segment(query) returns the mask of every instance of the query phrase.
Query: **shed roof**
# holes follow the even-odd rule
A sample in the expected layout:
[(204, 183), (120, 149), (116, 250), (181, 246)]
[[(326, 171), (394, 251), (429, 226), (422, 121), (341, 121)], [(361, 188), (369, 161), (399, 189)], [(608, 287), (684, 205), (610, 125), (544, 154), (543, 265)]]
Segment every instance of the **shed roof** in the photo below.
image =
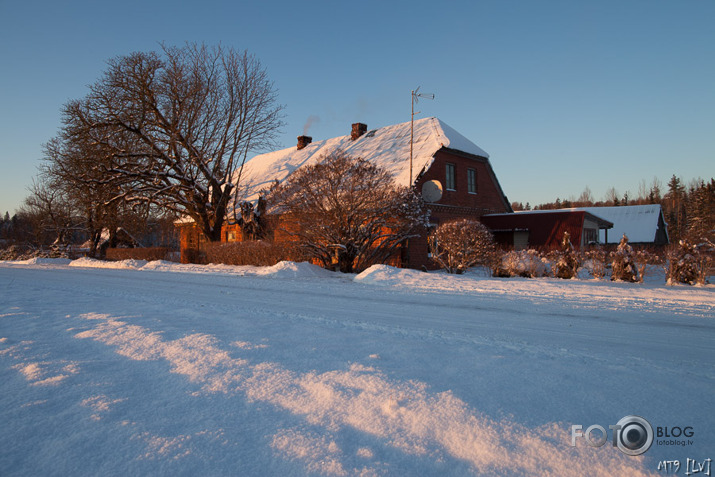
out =
[[(618, 243), (624, 234), (628, 237), (629, 241), (633, 243), (651, 243), (655, 241), (660, 219), (662, 215), (661, 205), (657, 204), (649, 204), (647, 205), (619, 206), (615, 207), (587, 207), (568, 209), (563, 210), (582, 210), (602, 218), (613, 223), (613, 228), (608, 231), (608, 243)], [(601, 242), (606, 243), (605, 238), (603, 233), (601, 233)]]
[[(523, 215), (542, 214), (559, 214), (580, 212), (584, 212), (587, 219), (597, 223), (599, 229), (611, 229), (614, 225), (610, 220), (586, 208), (572, 208), (568, 209), (550, 209), (540, 210), (520, 211), (516, 211), (515, 214)], [(510, 215), (508, 214), (500, 214), (503, 215)]]

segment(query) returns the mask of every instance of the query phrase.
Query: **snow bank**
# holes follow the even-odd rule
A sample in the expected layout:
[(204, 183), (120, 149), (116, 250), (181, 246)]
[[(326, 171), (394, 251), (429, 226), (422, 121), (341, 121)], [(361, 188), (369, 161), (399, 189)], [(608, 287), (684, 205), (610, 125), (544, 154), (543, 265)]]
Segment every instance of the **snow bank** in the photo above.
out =
[(81, 258), (67, 263), (70, 267), (117, 269), (129, 269), (147, 271), (174, 272), (231, 275), (264, 277), (286, 279), (331, 277), (334, 273), (307, 262), (295, 263), (297, 262), (283, 261), (269, 267), (247, 266), (239, 266), (219, 264), (202, 265), (198, 264), (182, 264), (160, 260), (148, 262), (144, 260), (137, 260), (131, 259), (119, 261), (106, 261), (89, 258)]
[(173, 262), (162, 260), (157, 260), (155, 261), (150, 261), (141, 268), (145, 270), (168, 271), (192, 271), (194, 267), (203, 267), (199, 265), (185, 264), (181, 264)]
[(392, 267), (385, 265), (374, 265), (355, 277), (353, 281), (372, 286), (389, 287), (434, 293), (479, 294), (500, 295), (509, 299), (525, 299), (535, 303), (543, 303), (553, 301), (568, 302), (579, 308), (601, 308), (606, 307), (612, 310), (635, 308), (650, 312), (667, 310), (674, 314), (690, 314), (707, 317), (715, 316), (715, 286), (709, 285), (702, 287), (670, 287), (663, 283), (634, 283), (614, 282), (603, 280), (565, 280), (553, 278), (488, 278), (469, 273), (462, 275), (452, 275), (441, 272), (426, 272)]
[(275, 278), (286, 278), (325, 277), (334, 275), (334, 272), (329, 271), (318, 266), (305, 262), (298, 263), (287, 261), (282, 261), (275, 265), (268, 267), (256, 267), (255, 271), (255, 275), (260, 276), (271, 276)]
[(73, 260), (65, 258), (39, 258), (35, 257), (27, 260), (11, 261), (6, 263), (16, 264), (31, 265), (68, 265)]
[(428, 274), (424, 272), (410, 269), (401, 269), (386, 265), (373, 265), (355, 277), (354, 281), (366, 284), (384, 286), (393, 286), (398, 284), (409, 285), (418, 285), (424, 283), (424, 279), (428, 277)]
[(140, 269), (148, 263), (146, 260), (140, 260), (130, 259), (119, 261), (106, 261), (85, 257), (73, 261), (68, 265), (72, 267), (97, 268), (120, 269)]

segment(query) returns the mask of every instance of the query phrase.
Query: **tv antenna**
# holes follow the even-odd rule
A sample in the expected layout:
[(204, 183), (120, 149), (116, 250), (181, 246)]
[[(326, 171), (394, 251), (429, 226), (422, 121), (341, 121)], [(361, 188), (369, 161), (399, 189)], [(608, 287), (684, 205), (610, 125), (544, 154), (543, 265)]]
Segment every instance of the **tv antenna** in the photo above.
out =
[(434, 94), (420, 93), (420, 85), (416, 89), (411, 91), (412, 106), (411, 113), (411, 125), (410, 148), (410, 166), (409, 170), (410, 176), (409, 175), (410, 187), (414, 186), (413, 185), (413, 150), (414, 128), (414, 115), (420, 113), (419, 111), (415, 114), (414, 107), (415, 103), (419, 103), (419, 98), (426, 98), (434, 100), (435, 96)]

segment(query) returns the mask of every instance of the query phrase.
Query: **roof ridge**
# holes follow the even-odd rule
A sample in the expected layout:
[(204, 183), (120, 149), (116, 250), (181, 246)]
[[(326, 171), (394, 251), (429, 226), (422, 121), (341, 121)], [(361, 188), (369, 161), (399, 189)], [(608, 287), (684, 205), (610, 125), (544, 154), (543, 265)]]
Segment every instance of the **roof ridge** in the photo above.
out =
[(440, 138), (448, 139), (447, 140), (449, 143), (449, 139), (444, 132), (444, 130), (440, 121), (437, 117), (430, 117), (425, 119), (431, 120), (431, 124), (435, 132), (438, 137), (438, 142), (441, 147), (445, 147), (444, 144), (445, 141)]

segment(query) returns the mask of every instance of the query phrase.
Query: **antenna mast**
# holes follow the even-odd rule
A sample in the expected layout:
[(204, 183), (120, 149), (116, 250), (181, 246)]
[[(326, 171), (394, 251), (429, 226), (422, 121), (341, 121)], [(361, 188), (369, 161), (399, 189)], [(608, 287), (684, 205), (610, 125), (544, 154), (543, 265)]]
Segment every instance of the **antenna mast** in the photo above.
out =
[(411, 126), (410, 147), (410, 151), (409, 186), (412, 187), (413, 185), (413, 150), (414, 128), (414, 115), (420, 113), (419, 111), (415, 114), (414, 107), (415, 103), (418, 103), (420, 97), (421, 98), (436, 99), (434, 94), (419, 93), (419, 85), (416, 89), (411, 91)]

